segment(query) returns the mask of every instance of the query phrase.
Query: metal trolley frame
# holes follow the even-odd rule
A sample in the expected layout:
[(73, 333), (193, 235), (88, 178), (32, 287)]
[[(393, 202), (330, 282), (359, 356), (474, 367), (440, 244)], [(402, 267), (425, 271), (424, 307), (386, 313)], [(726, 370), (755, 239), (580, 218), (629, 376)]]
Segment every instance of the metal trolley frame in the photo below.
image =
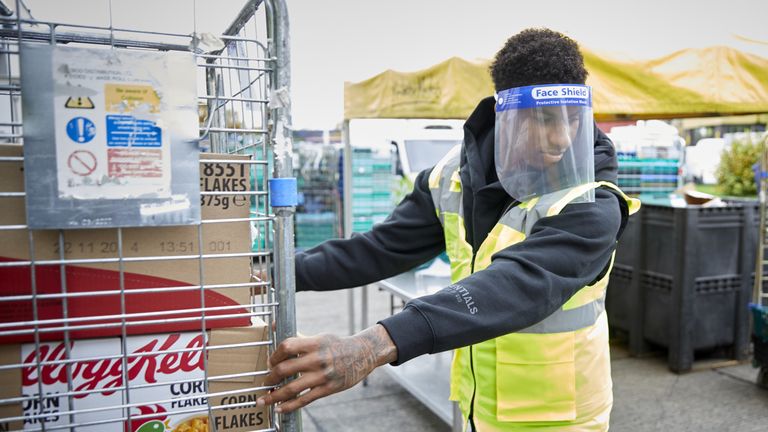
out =
[[(198, 355), (204, 365), (201, 378), (176, 380), (174, 384), (202, 387), (203, 392), (182, 398), (205, 401), (202, 405), (181, 408), (170, 413), (208, 416), (204, 430), (218, 430), (212, 417), (216, 411), (256, 407), (253, 395), (271, 388), (258, 385), (258, 377), (266, 375), (266, 369), (236, 374), (209, 375), (207, 360), (216, 349), (258, 348), (271, 353), (278, 342), (295, 334), (293, 207), (290, 203), (270, 205), (270, 181), (292, 177), (289, 40), (287, 10), (284, 0), (248, 0), (227, 29), (208, 46), (203, 35), (166, 33), (116, 28), (102, 27), (24, 19), (0, 2), (0, 103), (7, 107), (0, 110), (0, 145), (24, 151), (21, 81), (19, 55), (22, 43), (87, 46), (125, 50), (192, 51), (196, 58), (199, 81), (205, 81), (205, 95), (199, 95), (201, 146), (208, 146), (211, 152), (245, 156), (203, 160), (201, 164), (226, 164), (246, 168), (252, 184), (248, 191), (201, 191), (200, 200), (247, 200), (250, 206), (250, 217), (231, 219), (205, 219), (188, 229), (196, 230), (196, 241), (164, 250), (162, 254), (135, 256), (126, 242), (126, 231), (145, 228), (114, 228), (116, 237), (107, 249), (111, 257), (73, 259), (65, 246), (72, 230), (57, 230), (57, 259), (36, 259), (37, 233), (22, 223), (4, 224), (0, 218), (0, 233), (21, 232), (28, 240), (29, 258), (22, 260), (0, 260), (0, 269), (26, 272), (30, 281), (29, 292), (20, 293), (0, 277), (0, 305), (4, 302), (29, 302), (32, 312), (31, 320), (11, 322), (0, 320), (0, 336), (28, 335), (32, 361), (0, 359), (0, 377), (55, 370), (61, 373), (67, 388), (54, 397), (65, 407), (52, 414), (44, 409), (54, 398), (44, 393), (40, 378), (34, 395), (7, 393), (8, 388), (21, 385), (13, 380), (0, 383), (0, 430), (46, 431), (51, 430), (97, 430), (108, 423), (121, 422), (121, 430), (134, 431), (136, 421), (156, 414), (136, 414), (139, 405), (160, 404), (168, 400), (132, 401), (132, 390), (160, 387), (171, 382), (132, 384), (127, 372), (129, 363), (168, 355), (175, 359)], [(201, 345), (143, 353), (129, 351), (125, 340), (142, 324), (194, 323)], [(198, 283), (126, 288), (126, 267), (139, 263), (160, 261), (172, 263), (197, 262)], [(110, 362), (119, 375), (109, 390), (121, 395), (118, 402), (105, 407), (74, 409), (73, 400), (105, 390), (73, 386), (73, 374), (83, 374), (74, 365), (81, 362)], [(265, 321), (268, 337), (261, 341), (208, 346), (212, 322), (218, 319), (259, 317)], [(159, 292), (170, 293), (199, 292), (199, 308), (148, 313), (128, 313), (125, 299)], [(119, 275), (119, 289), (84, 292), (67, 292), (69, 269), (82, 265), (112, 266)], [(75, 341), (74, 332), (106, 326), (118, 328), (119, 352), (73, 359), (70, 349)], [(205, 228), (225, 224), (247, 224), (254, 240), (245, 250), (207, 250), (203, 237)], [(228, 284), (206, 283), (206, 270), (222, 259), (247, 258), (252, 273), (261, 277)], [(85, 297), (95, 305), (107, 297), (119, 297), (120, 314), (73, 318), (68, 316), (68, 302)], [(205, 303), (207, 291), (246, 288), (250, 304), (224, 307)], [(271, 407), (260, 431), (301, 431), (299, 414), (278, 415)], [(253, 386), (211, 393), (208, 384), (224, 378), (251, 378)], [(40, 352), (53, 331), (63, 335), (63, 352), (59, 358), (42, 358)], [(38, 276), (44, 269), (54, 269), (60, 276), (57, 292), (39, 293)], [(38, 302), (59, 301), (63, 317), (44, 320), (38, 314)], [(0, 155), (0, 171), (19, 170), (25, 159), (17, 155)], [(25, 191), (1, 189), (0, 208), (5, 210), (10, 200), (24, 200)], [(105, 420), (79, 422), (79, 413), (100, 411), (120, 414)], [(24, 415), (7, 415), (3, 408), (22, 405), (34, 407)], [(212, 407), (213, 396), (245, 396)], [(22, 1), (16, 0), (16, 11), (26, 10)]]
[(768, 177), (766, 170), (768, 170), (768, 134), (764, 134), (760, 142), (760, 153), (758, 173), (756, 177), (759, 203), (759, 227), (752, 303), (750, 305), (753, 326), (752, 339), (754, 352), (753, 361), (754, 365), (760, 368), (757, 377), (757, 385), (768, 390), (768, 294), (765, 287), (765, 271), (767, 262), (765, 252), (768, 245)]

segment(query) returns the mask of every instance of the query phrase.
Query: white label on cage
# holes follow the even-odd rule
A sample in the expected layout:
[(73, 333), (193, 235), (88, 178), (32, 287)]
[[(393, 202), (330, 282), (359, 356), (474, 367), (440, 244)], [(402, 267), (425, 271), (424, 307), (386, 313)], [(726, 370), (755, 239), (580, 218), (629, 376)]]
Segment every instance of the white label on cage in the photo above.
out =
[[(85, 360), (72, 363), (68, 371), (64, 364), (54, 364), (35, 367), (37, 354), (32, 343), (22, 346), (22, 362), (29, 366), (22, 369), (22, 392), (25, 397), (38, 396), (40, 384), (45, 398), (24, 402), (25, 429), (39, 428), (39, 414), (54, 414), (45, 420), (48, 427), (74, 423), (79, 424), (104, 421), (102, 424), (76, 427), (77, 431), (154, 432), (183, 429), (182, 424), (207, 423), (207, 403), (203, 384), (204, 366), (202, 351), (178, 352), (145, 356), (130, 356), (126, 358), (128, 380), (130, 384), (129, 399), (120, 388), (123, 384), (123, 362), (119, 337), (110, 339), (80, 340), (71, 342), (70, 353), (72, 359), (101, 358), (97, 360)], [(178, 333), (161, 335), (127, 337), (127, 350), (130, 354), (200, 349), (203, 345), (203, 336), (199, 333)], [(62, 361), (67, 357), (64, 342), (41, 344), (39, 355), (41, 362)], [(123, 420), (124, 413), (120, 406), (129, 403), (135, 406), (130, 410), (132, 416), (142, 416), (131, 421), (131, 431)], [(72, 392), (91, 392), (70, 397), (60, 395), (68, 392), (69, 376)], [(77, 411), (71, 416), (63, 413), (71, 410)], [(150, 387), (138, 387), (147, 384), (161, 384)], [(116, 407), (99, 411), (86, 410)]]
[(185, 54), (86, 48), (54, 47), (52, 56), (57, 177), (59, 198), (82, 199), (169, 198), (172, 192), (172, 166), (171, 137), (179, 127), (186, 127), (196, 112), (195, 95), (189, 90), (195, 88), (195, 76), (188, 71), (196, 69), (193, 57)]

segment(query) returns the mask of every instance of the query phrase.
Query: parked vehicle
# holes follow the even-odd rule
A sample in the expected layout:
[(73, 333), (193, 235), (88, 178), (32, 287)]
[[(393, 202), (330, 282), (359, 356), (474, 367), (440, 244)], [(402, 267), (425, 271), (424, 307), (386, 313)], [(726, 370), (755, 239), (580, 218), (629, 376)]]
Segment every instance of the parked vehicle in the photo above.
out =
[(687, 174), (687, 180), (705, 184), (713, 184), (717, 183), (715, 174), (720, 161), (723, 150), (726, 148), (726, 141), (722, 138), (705, 138), (698, 141), (695, 145), (687, 147), (685, 153), (685, 163)]

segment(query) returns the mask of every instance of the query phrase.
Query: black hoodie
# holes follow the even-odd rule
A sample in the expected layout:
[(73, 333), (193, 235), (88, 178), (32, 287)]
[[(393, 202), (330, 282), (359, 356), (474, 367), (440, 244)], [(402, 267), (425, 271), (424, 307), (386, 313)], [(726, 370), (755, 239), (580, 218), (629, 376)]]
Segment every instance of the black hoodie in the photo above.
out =
[[(439, 352), (480, 342), (533, 325), (557, 310), (579, 289), (595, 281), (606, 272), (611, 254), (629, 215), (625, 202), (608, 188), (596, 190), (595, 202), (566, 206), (560, 214), (539, 220), (526, 240), (495, 253), (489, 267), (435, 293), (410, 301), (401, 312), (379, 322), (387, 329), (398, 350), (397, 365), (422, 354)], [(445, 249), (444, 236), (428, 187), (430, 168), (418, 174), (414, 188), (382, 223), (375, 225), (372, 230), (345, 240), (331, 240), (296, 256), (297, 290), (332, 290), (359, 286), (397, 275), (434, 258)], [(518, 203), (505, 192), (497, 178), (494, 166), (494, 99), (490, 97), (482, 100), (464, 125), (465, 135), (461, 158), (461, 174), (466, 240), (476, 251), (507, 207)], [(614, 148), (608, 137), (595, 127), (595, 179), (617, 183), (617, 165)], [(457, 300), (457, 293), (473, 298), (473, 308)]]

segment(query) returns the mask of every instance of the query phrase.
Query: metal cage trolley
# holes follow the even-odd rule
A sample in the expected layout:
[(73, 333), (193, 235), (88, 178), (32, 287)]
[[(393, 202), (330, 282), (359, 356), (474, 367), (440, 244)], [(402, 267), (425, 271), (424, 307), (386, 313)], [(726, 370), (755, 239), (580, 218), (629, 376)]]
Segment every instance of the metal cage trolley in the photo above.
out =
[(103, 0), (110, 13), (108, 27), (38, 20), (21, 0), (14, 3), (0, 1), (0, 431), (99, 431), (142, 432), (241, 431), (301, 431), (298, 414), (279, 415), (270, 407), (257, 407), (257, 398), (272, 388), (263, 385), (268, 357), (278, 342), (295, 334), (293, 215), (296, 207), (296, 183), (291, 168), (289, 39), (287, 10), (283, 0), (247, 0), (221, 34), (198, 32), (198, 20), (206, 20), (197, 1), (186, 2), (194, 18), (194, 30), (187, 35), (113, 26), (113, 0)]

